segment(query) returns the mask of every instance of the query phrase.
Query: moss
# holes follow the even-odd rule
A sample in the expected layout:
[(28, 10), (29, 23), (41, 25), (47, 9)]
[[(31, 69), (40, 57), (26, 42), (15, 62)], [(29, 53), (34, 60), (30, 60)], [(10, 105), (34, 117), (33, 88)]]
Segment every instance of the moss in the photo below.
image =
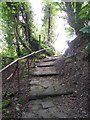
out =
[(6, 91), (8, 92), (3, 92), (3, 97), (11, 97), (15, 96), (16, 92), (14, 91)]
[(23, 96), (22, 95), (19, 99), (19, 103), (21, 104), (25, 104), (26, 102), (26, 98)]
[(72, 59), (68, 58), (70, 59), (66, 59), (65, 62), (68, 63), (72, 61)]
[(7, 109), (2, 109), (2, 111), (6, 116), (10, 116), (11, 114), (11, 112)]
[(9, 99), (5, 99), (2, 103), (2, 108), (6, 108), (10, 106), (11, 104), (11, 100)]

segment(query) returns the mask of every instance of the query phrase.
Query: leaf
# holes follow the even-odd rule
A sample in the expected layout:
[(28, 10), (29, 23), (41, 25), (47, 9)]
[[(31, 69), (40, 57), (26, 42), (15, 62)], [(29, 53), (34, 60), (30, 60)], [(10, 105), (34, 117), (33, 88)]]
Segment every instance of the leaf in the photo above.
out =
[(90, 18), (90, 14), (89, 16), (90, 12), (90, 3), (86, 4), (88, 5), (85, 5), (79, 13), (80, 18)]
[(84, 33), (90, 33), (90, 26), (86, 26), (80, 29), (80, 31), (82, 31)]
[(90, 43), (88, 43), (85, 48), (86, 50), (90, 50)]

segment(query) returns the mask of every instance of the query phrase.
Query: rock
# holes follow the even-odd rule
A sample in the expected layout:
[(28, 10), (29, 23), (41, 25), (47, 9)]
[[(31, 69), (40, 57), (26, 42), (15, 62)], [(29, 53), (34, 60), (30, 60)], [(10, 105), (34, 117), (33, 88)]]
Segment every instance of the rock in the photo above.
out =
[(31, 89), (30, 94), (38, 94), (43, 92), (44, 90), (44, 88), (40, 86), (31, 86)]
[(56, 107), (55, 106), (53, 107), (48, 108), (48, 112), (50, 113), (52, 117), (56, 117), (53, 115), (56, 115), (54, 114), (58, 112)]
[(48, 108), (49, 113), (54, 117), (59, 118), (68, 118), (68, 115), (67, 114), (63, 112), (59, 112), (56, 107), (51, 107), (53, 108)]
[(33, 104), (37, 105), (40, 105), (42, 101), (43, 100), (32, 100), (34, 101), (30, 101), (30, 104), (35, 105)]
[(33, 73), (31, 74), (34, 76), (45, 76), (58, 75), (58, 74), (55, 69), (54, 67), (37, 67)]
[(45, 81), (40, 84), (40, 85), (44, 87), (45, 88), (46, 88), (52, 85), (51, 82), (47, 81)]
[(55, 117), (60, 118), (68, 118), (68, 115), (66, 113), (62, 112), (55, 112), (57, 113), (54, 112)]
[(31, 81), (30, 84), (33, 85), (39, 85), (39, 81), (33, 80), (35, 81)]
[(37, 111), (35, 110), (39, 110), (41, 106), (39, 105), (35, 105), (37, 104), (33, 105), (32, 106), (32, 110)]
[(38, 115), (43, 118), (50, 118), (51, 116), (48, 112), (47, 110), (42, 110), (44, 109), (38, 111)]
[(44, 92), (46, 94), (53, 94), (55, 92), (53, 86), (49, 86)]
[(42, 102), (42, 105), (44, 109), (47, 108), (53, 107), (54, 105), (52, 101), (45, 101), (47, 102)]
[(52, 62), (42, 62), (37, 64), (38, 67), (49, 67), (54, 65), (54, 62), (50, 61)]
[(22, 118), (34, 118), (36, 116), (34, 114), (30, 112), (28, 113), (23, 112), (22, 114)]

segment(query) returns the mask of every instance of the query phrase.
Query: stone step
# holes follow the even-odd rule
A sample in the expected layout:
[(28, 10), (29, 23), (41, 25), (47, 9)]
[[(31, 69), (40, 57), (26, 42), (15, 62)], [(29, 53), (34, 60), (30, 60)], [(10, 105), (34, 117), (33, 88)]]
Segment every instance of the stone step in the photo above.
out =
[[(28, 119), (32, 118), (30, 119), (34, 118), (42, 118), (40, 119), (47, 118), (52, 118), (53, 120), (59, 118), (63, 118), (61, 119), (66, 118), (70, 117), (67, 115), (69, 114), (67, 114), (63, 112), (58, 112), (57, 109), (52, 107), (53, 108), (47, 109), (41, 109), (36, 112), (34, 112), (34, 113), (30, 111), (31, 112), (23, 112), (22, 114), (22, 118), (25, 118), (27, 119), (30, 118)], [(36, 116), (37, 116), (38, 117), (36, 117)]]
[(36, 66), (39, 67), (47, 67), (54, 66), (54, 62), (43, 62), (41, 63), (36, 63)]
[(48, 67), (55, 66), (53, 64), (51, 65), (37, 65), (37, 67)]
[(52, 59), (44, 59), (43, 62), (45, 62), (54, 61), (58, 59), (59, 58), (54, 58)]
[(66, 91), (61, 92), (63, 91), (60, 92), (60, 91), (55, 92), (55, 91), (51, 93), (43, 93), (42, 95), (42, 93), (35, 95), (31, 95), (29, 96), (29, 100), (33, 100), (42, 99), (48, 97), (54, 97), (64, 95), (69, 95), (73, 94), (73, 90), (70, 90)]
[(40, 77), (51, 76), (59, 75), (59, 73), (40, 73), (42, 74), (36, 73), (31, 73), (33, 74), (29, 74), (36, 77)]
[(54, 61), (58, 59), (59, 57), (60, 56), (54, 57), (56, 56), (51, 56), (53, 57), (49, 57), (42, 60), (45, 62)]
[(60, 73), (56, 72), (56, 71), (54, 67), (36, 67), (36, 68), (32, 74), (31, 72), (31, 75), (36, 76), (47, 76), (58, 75)]

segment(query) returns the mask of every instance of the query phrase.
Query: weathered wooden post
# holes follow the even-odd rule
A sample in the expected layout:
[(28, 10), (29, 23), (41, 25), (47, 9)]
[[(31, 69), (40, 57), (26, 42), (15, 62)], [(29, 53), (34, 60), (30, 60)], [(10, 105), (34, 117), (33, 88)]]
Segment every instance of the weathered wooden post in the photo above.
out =
[(29, 75), (30, 71), (29, 62), (29, 58), (27, 58), (28, 60), (28, 81), (29, 79)]
[(41, 49), (41, 35), (39, 35), (39, 49)]
[(35, 54), (34, 52), (34, 56), (33, 60), (34, 64), (33, 64), (35, 68)]
[(19, 99), (20, 87), (20, 78), (19, 71), (20, 73), (19, 68), (19, 59), (17, 62), (17, 75), (18, 87), (18, 97)]

